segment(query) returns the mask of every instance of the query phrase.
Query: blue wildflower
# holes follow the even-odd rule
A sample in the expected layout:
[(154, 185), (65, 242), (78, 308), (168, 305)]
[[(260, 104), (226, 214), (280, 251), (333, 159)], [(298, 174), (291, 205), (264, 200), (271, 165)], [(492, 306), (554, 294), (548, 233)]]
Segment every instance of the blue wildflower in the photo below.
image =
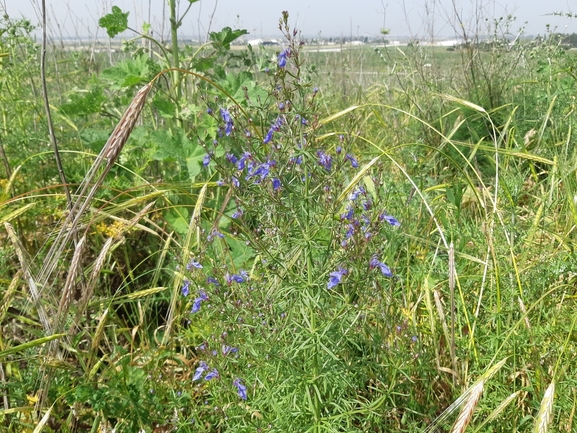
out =
[(228, 153), (226, 155), (228, 161), (232, 163), (232, 164), (236, 164), (238, 160), (236, 156), (234, 154)]
[(207, 277), (207, 282), (213, 284), (217, 286), (220, 286), (220, 283), (213, 277)]
[(186, 279), (185, 279), (182, 287), (181, 290), (182, 295), (186, 297), (188, 296), (190, 292), (189, 288), (190, 284), (190, 281)]
[(204, 361), (200, 361), (200, 365), (195, 371), (195, 373), (192, 380), (195, 381), (201, 378), (203, 373), (209, 369), (209, 366)]
[(222, 117), (225, 122), (225, 133), (228, 137), (230, 135), (233, 129), (234, 125), (232, 118), (227, 109), (221, 108), (220, 113)]
[(208, 154), (204, 156), (203, 161), (203, 166), (206, 167), (210, 164), (211, 158), (210, 154)]
[(223, 119), (226, 123), (232, 122), (232, 119), (230, 114), (227, 109), (223, 108), (221, 108), (220, 111), (220, 113)]
[(268, 162), (262, 164), (255, 168), (246, 176), (246, 180), (248, 180), (253, 177), (260, 177), (260, 179), (256, 179), (254, 183), (259, 183), (266, 178), (269, 174), (271, 166), (275, 165), (274, 164), (274, 161), (266, 161)]
[(278, 105), (279, 110), (282, 111), (285, 109), (285, 104), (283, 102), (279, 102)]
[(222, 352), (224, 356), (228, 355), (230, 353), (236, 353), (238, 352), (238, 348), (227, 345), (222, 345)]
[(248, 272), (243, 270), (240, 270), (238, 274), (235, 274), (231, 275), (227, 273), (225, 276), (225, 278), (228, 284), (231, 284), (233, 281), (239, 283), (244, 283), (248, 278)]
[(348, 206), (346, 210), (348, 210), (340, 216), (341, 220), (350, 220), (353, 218), (354, 214), (354, 210), (352, 206)]
[(343, 276), (347, 274), (347, 270), (340, 267), (339, 266), (338, 270), (333, 272), (329, 274), (329, 281), (327, 284), (327, 289), (331, 289), (335, 287), (339, 284), (340, 284)]
[(354, 234), (355, 230), (355, 228), (353, 224), (348, 224), (347, 227), (347, 231), (345, 237), (345, 239), (349, 239)]
[(233, 213), (231, 217), (234, 219), (236, 219), (240, 218), (243, 214), (243, 212), (241, 208), (237, 208), (237, 211), (234, 213)]
[(274, 130), (272, 129), (273, 128), (269, 129), (263, 140), (264, 145), (265, 144), (266, 144), (273, 140), (272, 139), (274, 134)]
[(372, 269), (379, 268), (384, 276), (389, 277), (393, 277), (393, 275), (389, 267), (385, 264), (378, 260), (377, 256), (373, 255), (371, 259), (369, 265), (371, 270)]
[(212, 228), (211, 231), (207, 237), (208, 242), (212, 242), (216, 236), (221, 237), (219, 238), (224, 238), (224, 235), (215, 228)]
[(285, 68), (287, 63), (287, 57), (290, 52), (287, 48), (286, 50), (281, 51), (278, 55), (278, 67), (281, 68)]
[[(275, 131), (280, 131), (281, 128), (284, 122), (283, 118), (279, 116), (278, 116), (276, 120), (271, 126), (266, 135), (263, 141), (264, 144), (269, 143), (272, 139)], [(282, 102), (278, 104), (280, 105), (281, 103), (284, 110), (284, 105)]]
[(233, 385), (237, 388), (237, 392), (240, 398), (244, 399), (242, 400), (247, 400), (247, 390), (246, 386), (241, 383), (241, 379), (238, 378), (233, 381)]
[(272, 181), (273, 190), (276, 191), (278, 191), (281, 187), (282, 186), (281, 181), (277, 178), (273, 178)]
[(369, 198), (368, 200), (363, 201), (362, 205), (364, 210), (369, 211), (372, 206), (372, 202)]
[(194, 268), (198, 269), (202, 269), (204, 267), (195, 259), (193, 258), (187, 263), (186, 268), (186, 269), (190, 271), (191, 270)]
[(191, 312), (194, 313), (198, 312), (200, 310), (202, 301), (205, 301), (209, 299), (208, 295), (203, 289), (199, 290), (199, 297), (196, 298), (193, 302), (193, 306)]
[(251, 159), (252, 157), (251, 153), (249, 152), (244, 152), (236, 164), (238, 170), (242, 171), (245, 167), (246, 161)]
[(357, 168), (358, 166), (358, 162), (354, 156), (352, 154), (348, 153), (347, 153), (345, 157), (349, 162), (350, 160), (351, 165), (353, 168)]
[(204, 380), (208, 381), (214, 378), (219, 378), (220, 376), (218, 370), (215, 368), (214, 368), (205, 376)]
[(401, 225), (399, 221), (395, 218), (394, 217), (383, 212), (383, 213), (379, 215), (379, 220), (383, 220), (387, 221), (390, 225), (395, 226), (399, 226)]
[(335, 150), (338, 155), (340, 155), (342, 151), (342, 147), (339, 145), (338, 144)]
[(235, 187), (238, 188), (240, 185), (240, 183), (237, 177), (233, 176), (232, 176), (231, 180), (231, 184)]
[(193, 302), (193, 306), (191, 312), (194, 313), (198, 312), (200, 310), (202, 301), (202, 298), (195, 298), (195, 299)]
[(325, 168), (326, 170), (330, 172), (332, 167), (332, 161), (331, 156), (327, 154), (320, 150), (317, 152), (318, 160), (319, 164)]
[(357, 186), (357, 187), (349, 197), (349, 200), (352, 201), (356, 200), (360, 194), (366, 194), (366, 190), (361, 186)]
[(319, 88), (315, 86), (313, 89), (313, 93), (315, 94), (318, 93), (319, 89)]
[(211, 108), (207, 108), (206, 112), (208, 113), (206, 114), (212, 115), (213, 111)]

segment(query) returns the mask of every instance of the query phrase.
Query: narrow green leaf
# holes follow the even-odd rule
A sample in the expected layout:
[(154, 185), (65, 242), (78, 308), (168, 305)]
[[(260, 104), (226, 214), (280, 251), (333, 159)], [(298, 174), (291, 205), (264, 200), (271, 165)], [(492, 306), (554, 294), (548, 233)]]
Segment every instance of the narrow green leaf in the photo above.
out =
[(0, 358), (2, 358), (15, 353), (40, 345), (44, 344), (48, 342), (62, 337), (67, 335), (63, 333), (61, 334), (55, 334), (45, 337), (30, 341), (14, 347), (5, 350), (0, 352)]

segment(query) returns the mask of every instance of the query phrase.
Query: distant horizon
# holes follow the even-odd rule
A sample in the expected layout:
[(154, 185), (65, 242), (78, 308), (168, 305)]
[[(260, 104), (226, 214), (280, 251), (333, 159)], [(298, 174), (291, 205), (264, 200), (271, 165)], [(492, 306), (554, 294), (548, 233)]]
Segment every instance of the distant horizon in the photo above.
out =
[[(185, 18), (179, 31), (181, 37), (204, 40), (209, 31), (217, 31), (225, 27), (245, 29), (255, 38), (283, 38), (277, 25), (282, 11), (286, 8), (290, 14), (290, 22), (307, 38), (373, 37), (379, 37), (382, 29), (390, 30), (388, 38), (447, 39), (456, 37), (462, 19), (464, 28), (472, 34), (492, 34), (493, 20), (500, 20), (499, 32), (507, 32), (514, 37), (523, 28), (526, 37), (543, 35), (550, 31), (569, 34), (577, 32), (577, 18), (573, 18), (572, 8), (577, 9), (577, 0), (550, 0), (546, 2), (539, 0), (475, 0), (476, 10), (469, 2), (457, 1), (454, 6), (451, 0), (366, 0), (354, 3), (344, 0), (292, 0), (288, 6), (286, 1), (274, 0), (201, 0), (191, 5), (190, 12)], [(163, 40), (168, 38), (168, 21), (166, 0), (100, 0), (84, 3), (59, 0), (48, 3), (48, 30), (52, 37), (81, 38), (106, 37), (105, 31), (98, 27), (98, 19), (111, 11), (113, 4), (129, 13), (129, 26), (139, 31), (145, 22), (150, 24), (155, 36), (162, 34)], [(26, 17), (37, 26), (40, 14), (39, 0), (0, 0), (0, 13), (6, 13), (12, 18)], [(180, 0), (180, 13), (188, 4), (187, 0)], [(134, 36), (130, 31), (120, 36), (127, 38)]]

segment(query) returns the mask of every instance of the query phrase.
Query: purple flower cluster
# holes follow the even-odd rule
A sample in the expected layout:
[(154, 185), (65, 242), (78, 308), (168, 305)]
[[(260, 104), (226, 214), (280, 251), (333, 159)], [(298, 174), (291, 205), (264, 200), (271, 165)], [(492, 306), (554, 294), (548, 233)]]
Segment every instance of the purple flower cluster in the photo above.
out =
[(248, 279), (248, 272), (243, 270), (240, 270), (238, 274), (234, 274), (230, 275), (228, 272), (225, 274), (225, 278), (226, 282), (230, 285), (232, 282), (243, 283), (247, 281)]
[(330, 172), (332, 167), (332, 157), (321, 150), (319, 150), (318, 152), (317, 150), (318, 162), (319, 164), (328, 171)]
[(236, 353), (238, 352), (238, 348), (227, 345), (222, 345), (222, 354), (225, 356), (229, 354), (230, 353)]
[(200, 361), (199, 366), (195, 371), (195, 373), (192, 380), (195, 381), (201, 379), (204, 373), (210, 370), (204, 377), (205, 380), (208, 381), (214, 378), (220, 378), (220, 374), (216, 368), (214, 368), (211, 370), (207, 363), (203, 361)]
[(203, 267), (195, 258), (191, 258), (191, 260), (187, 263), (186, 268), (189, 272), (190, 271), (193, 269), (202, 269)]
[[(204, 378), (205, 382), (214, 379), (220, 379), (220, 374), (217, 368), (211, 368), (207, 362), (201, 360), (193, 375), (192, 382), (197, 381)], [(229, 285), (233, 282), (242, 283), (246, 282), (249, 277), (248, 271), (239, 270), (239, 272), (231, 275), (226, 272), (225, 279)], [(205, 290), (200, 289), (197, 297), (193, 302), (191, 313), (195, 313), (200, 310), (202, 302), (209, 300), (209, 296)], [(238, 348), (225, 343), (224, 340), (227, 336), (227, 332), (223, 332), (221, 337), (223, 341), (221, 348), (222, 356), (226, 357), (239, 352)], [(233, 383), (239, 397), (244, 400), (247, 400), (247, 389), (241, 378), (236, 378)], [(186, 266), (187, 271), (191, 271), (203, 269), (202, 264), (194, 257), (189, 260)], [(182, 294), (187, 297), (190, 292), (190, 281), (186, 279), (182, 288)], [(207, 276), (207, 283), (211, 284), (218, 287), (220, 284), (218, 280), (211, 276)], [(204, 352), (209, 351), (208, 344), (205, 342), (195, 349)], [(210, 352), (214, 358), (218, 355), (218, 350), (213, 350)], [(221, 235), (214, 227), (211, 233), (215, 232), (214, 236)]]
[(277, 57), (278, 63), (278, 67), (281, 68), (281, 69), (286, 67), (287, 61), (288, 56), (289, 58), (290, 53), (290, 49), (285, 49), (278, 54), (278, 59)]
[(388, 266), (382, 262), (377, 259), (379, 258), (375, 255), (373, 255), (369, 263), (370, 270), (371, 269), (379, 268), (383, 275), (387, 277), (393, 277), (393, 274)]
[[(277, 164), (275, 160), (269, 159), (262, 163), (258, 162), (252, 155), (251, 153), (245, 151), (239, 158), (231, 153), (227, 153), (226, 157), (229, 162), (235, 165), (238, 171), (243, 172), (246, 168), (246, 173), (245, 180), (252, 180), (254, 184), (259, 184), (268, 178), (271, 173), (271, 171)], [(271, 179), (272, 184), (275, 191), (279, 189), (281, 185), (281, 180), (275, 177)], [(236, 176), (232, 176), (232, 185), (238, 188), (240, 186), (240, 182)], [(237, 218), (242, 215), (242, 211), (238, 211), (233, 218)]]
[(195, 313), (199, 311), (201, 307), (202, 301), (207, 301), (209, 298), (207, 292), (202, 289), (199, 290), (199, 295), (193, 302), (193, 306), (191, 312)]
[(186, 279), (185, 279), (182, 287), (181, 290), (182, 295), (186, 297), (189, 295), (190, 291), (190, 281)]
[(348, 272), (347, 270), (341, 267), (340, 266), (337, 270), (329, 274), (329, 280), (327, 284), (327, 289), (331, 289), (335, 287), (339, 284), (341, 283), (343, 276), (345, 276)]
[[(220, 373), (216, 368), (212, 368), (204, 361), (200, 361), (198, 366), (192, 379), (193, 382), (204, 378), (205, 381), (209, 381), (213, 379), (220, 379)], [(237, 393), (240, 398), (247, 401), (247, 389), (240, 378), (236, 378), (233, 382), (233, 386), (236, 387)], [(224, 357), (231, 353), (238, 353), (238, 348), (226, 345), (222, 345), (222, 352)], [(196, 349), (206, 350), (206, 344), (203, 344)], [(215, 351), (212, 355), (216, 355)]]
[(244, 399), (242, 400), (247, 400), (247, 390), (246, 386), (242, 384), (242, 380), (238, 378), (233, 381), (233, 385), (237, 388), (237, 392), (240, 398)]
[[(273, 138), (274, 132), (278, 132), (284, 123), (283, 117), (279, 116), (278, 116), (276, 120), (271, 126), (264, 138), (263, 143), (266, 144), (270, 142)], [(284, 108), (284, 103), (281, 108), (279, 105), (279, 109), (283, 110)]]
[(354, 156), (352, 154), (348, 153), (347, 153), (345, 157), (346, 160), (348, 160), (353, 168), (357, 168), (359, 166), (358, 162)]
[(206, 154), (203, 159), (203, 166), (206, 167), (210, 164), (211, 159), (211, 155), (210, 154)]
[(221, 108), (220, 111), (221, 116), (225, 122), (225, 133), (228, 137), (231, 134), (234, 126), (234, 123), (230, 114), (225, 108)]
[(388, 222), (391, 225), (396, 227), (401, 225), (399, 221), (395, 218), (394, 217), (383, 212), (379, 216), (379, 220), (384, 220)]
[(215, 228), (212, 228), (210, 232), (207, 237), (207, 241), (211, 242), (213, 241), (215, 237), (224, 238), (224, 235), (219, 231)]

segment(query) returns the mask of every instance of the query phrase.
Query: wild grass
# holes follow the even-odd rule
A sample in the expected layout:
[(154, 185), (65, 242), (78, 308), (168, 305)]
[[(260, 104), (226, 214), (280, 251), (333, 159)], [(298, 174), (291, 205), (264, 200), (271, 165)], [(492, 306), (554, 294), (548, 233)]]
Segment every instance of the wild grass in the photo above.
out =
[[(113, 65), (82, 61), (88, 53), (49, 53), (60, 58), (48, 75), (64, 164), (76, 204), (70, 212), (50, 156), (37, 93), (36, 51), (23, 23), (1, 22), (16, 29), (0, 45), (11, 49), (2, 98), (4, 129), (1, 138), (5, 175), (0, 184), (0, 297), (0, 378), (3, 407), (0, 415), (7, 431), (258, 431), (547, 431), (571, 431), (576, 405), (574, 386), (575, 264), (573, 232), (577, 221), (574, 142), (573, 56), (561, 50), (554, 39), (483, 50), (470, 64), (470, 53), (419, 46), (323, 53), (302, 49), (285, 15), (280, 23), (287, 42), (282, 51), (230, 49), (230, 41), (243, 33), (224, 29), (202, 50), (177, 47), (180, 62), (162, 52), (150, 58), (138, 48)], [(186, 64), (193, 75), (172, 70)], [(72, 73), (79, 65), (87, 74)]]

